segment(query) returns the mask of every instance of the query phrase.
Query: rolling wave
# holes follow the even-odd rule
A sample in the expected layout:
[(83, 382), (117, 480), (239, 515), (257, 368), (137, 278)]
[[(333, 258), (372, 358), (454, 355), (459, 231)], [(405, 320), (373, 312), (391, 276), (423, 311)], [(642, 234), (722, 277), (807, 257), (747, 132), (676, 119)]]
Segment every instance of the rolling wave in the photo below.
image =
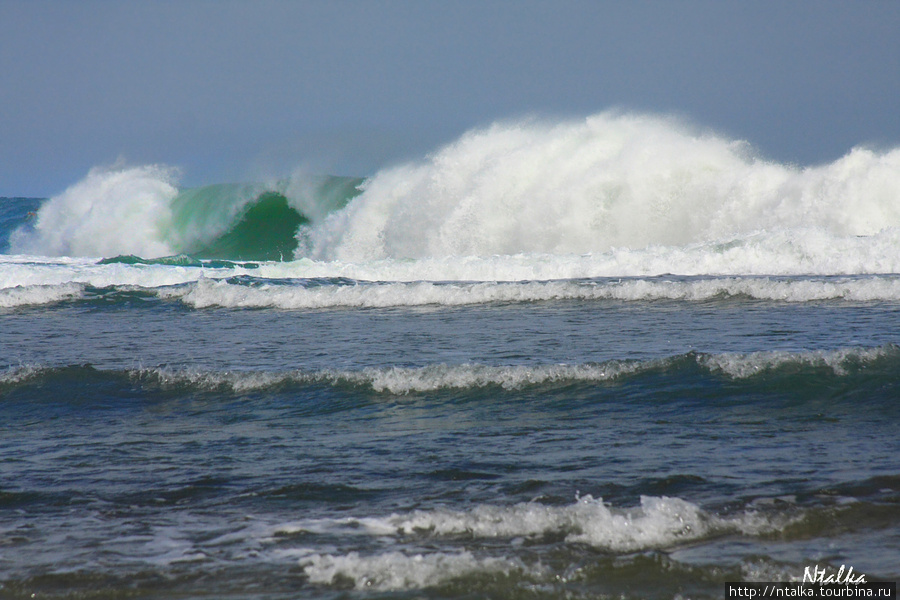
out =
[(300, 370), (281, 372), (259, 371), (220, 371), (189, 368), (159, 367), (108, 371), (95, 369), (89, 365), (62, 367), (36, 366), (10, 366), (0, 376), (0, 389), (56, 382), (96, 380), (127, 387), (179, 390), (185, 392), (222, 391), (240, 394), (262, 390), (273, 391), (311, 386), (367, 388), (375, 393), (397, 395), (443, 391), (474, 391), (487, 389), (516, 390), (540, 387), (549, 391), (555, 388), (566, 390), (572, 385), (655, 382), (659, 376), (680, 379), (696, 377), (762, 384), (776, 390), (783, 390), (809, 383), (845, 387), (860, 378), (875, 381), (886, 394), (896, 386), (900, 351), (894, 344), (878, 347), (796, 352), (777, 351), (713, 354), (695, 352), (652, 360), (615, 360), (601, 363), (538, 365), (437, 364), (420, 367), (371, 367), (354, 370), (327, 369), (314, 371)]
[(239, 308), (298, 310), (355, 308), (440, 307), (567, 301), (588, 302), (649, 302), (672, 301), (698, 303), (760, 301), (795, 304), (824, 302), (843, 303), (900, 302), (900, 279), (897, 275), (813, 277), (662, 277), (602, 278), (540, 281), (370, 281), (339, 277), (266, 277), (271, 265), (229, 261), (201, 261), (187, 256), (148, 260), (137, 257), (117, 257), (86, 269), (25, 267), (18, 272), (7, 265), (6, 286), (0, 285), (0, 308), (12, 309), (73, 302), (127, 302), (139, 295), (146, 300), (173, 301), (194, 309)]
[(267, 191), (258, 196), (229, 227), (225, 233), (194, 249), (189, 249), (190, 254), (199, 258), (219, 258), (235, 260), (284, 260), (284, 257), (292, 258), (297, 246), (296, 233), (300, 226), (308, 224), (309, 220), (302, 214), (290, 207), (286, 197), (276, 192)]
[[(605, 112), (581, 120), (557, 122), (507, 122), (472, 131), (420, 161), (380, 171), (368, 179), (297, 176), (269, 184), (231, 184), (179, 190), (176, 169), (162, 166), (95, 168), (85, 179), (41, 205), (35, 218), (6, 234), (12, 254), (111, 257), (132, 255), (148, 259), (184, 254), (197, 258), (272, 261), (299, 259), (358, 266), (391, 262), (397, 272), (410, 261), (438, 271), (418, 279), (458, 279), (456, 264), (466, 257), (517, 264), (524, 257), (543, 257), (544, 275), (493, 279), (549, 279), (645, 274), (823, 274), (900, 272), (896, 251), (900, 229), (900, 149), (878, 152), (858, 147), (830, 164), (804, 168), (765, 161), (744, 143), (691, 128), (666, 117)], [(596, 260), (578, 274), (571, 274), (571, 265), (586, 256)]]
[(352, 280), (330, 281), (330, 285), (300, 282), (293, 285), (237, 278), (216, 280), (205, 279), (182, 286), (158, 290), (160, 298), (177, 299), (192, 307), (308, 309), (349, 307), (356, 308), (374, 308), (416, 306), (459, 306), (490, 303), (512, 303), (566, 300), (591, 301), (645, 301), (674, 300), (694, 302), (735, 299), (747, 299), (786, 302), (848, 301), (853, 302), (900, 301), (900, 279), (894, 277), (807, 279), (790, 279), (739, 277), (735, 278), (702, 278), (682, 280), (666, 278), (653, 278), (509, 282), (441, 283), (427, 282), (377, 283)]
[(5, 224), (10, 253), (46, 256), (101, 257), (133, 256), (146, 260), (185, 254), (197, 259), (255, 260), (268, 261), (291, 260), (297, 247), (299, 230), (310, 224), (310, 216), (337, 209), (358, 193), (361, 179), (334, 177), (301, 177), (265, 184), (217, 184), (196, 188), (179, 189), (176, 185), (177, 171), (168, 167), (152, 165), (139, 167), (94, 168), (86, 178), (59, 195), (42, 203), (36, 214), (31, 212)]

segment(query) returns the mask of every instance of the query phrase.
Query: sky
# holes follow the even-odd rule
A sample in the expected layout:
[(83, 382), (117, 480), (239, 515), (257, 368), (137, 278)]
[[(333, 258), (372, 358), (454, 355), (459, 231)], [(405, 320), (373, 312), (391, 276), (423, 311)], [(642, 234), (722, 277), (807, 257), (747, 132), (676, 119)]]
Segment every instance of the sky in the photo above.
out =
[(343, 0), (0, 0), (0, 196), (52, 196), (84, 177), (92, 167), (117, 163), (170, 165), (181, 169), (183, 186), (284, 175), (297, 168), (343, 175), (370, 175), (381, 168), (422, 157), (474, 128), (516, 118), (577, 119), (609, 109), (673, 115), (728, 137), (749, 141), (765, 158), (804, 166), (832, 161), (859, 144), (881, 149), (900, 146), (900, 3), (892, 0), (844, 1), (719, 1)]

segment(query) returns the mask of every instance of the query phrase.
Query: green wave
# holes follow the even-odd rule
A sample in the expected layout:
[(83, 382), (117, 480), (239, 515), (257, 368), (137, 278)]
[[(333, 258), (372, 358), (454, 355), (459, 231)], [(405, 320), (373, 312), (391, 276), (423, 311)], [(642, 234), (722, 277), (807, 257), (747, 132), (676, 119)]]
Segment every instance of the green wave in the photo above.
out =
[(303, 187), (302, 194), (293, 189), (290, 181), (280, 181), (273, 185), (251, 184), (216, 184), (181, 191), (174, 201), (170, 237), (176, 240), (188, 240), (180, 245), (184, 254), (196, 259), (218, 259), (230, 261), (275, 261), (292, 260), (298, 245), (297, 235), (300, 228), (319, 218), (343, 207), (360, 192), (361, 178), (329, 176), (312, 181)]
[[(303, 228), (346, 206), (349, 201), (360, 194), (363, 177), (320, 176), (282, 180), (271, 183), (224, 183), (181, 189), (173, 199), (167, 200), (166, 215), (159, 217), (158, 241), (173, 252), (172, 256), (149, 258), (130, 254), (108, 257), (102, 262), (134, 264), (161, 264), (177, 266), (200, 266), (200, 260), (241, 261), (273, 261), (292, 260), (298, 247), (298, 236)], [(12, 235), (19, 230), (32, 231), (47, 200), (27, 198), (0, 198), (0, 253), (9, 253)], [(120, 202), (130, 209), (128, 205), (142, 202), (141, 198), (123, 197)]]
[(268, 191), (261, 194), (226, 232), (203, 246), (192, 250), (190, 254), (198, 258), (271, 261), (290, 260), (297, 247), (296, 232), (301, 225), (307, 225), (310, 221), (305, 215), (290, 207), (285, 196), (277, 192)]

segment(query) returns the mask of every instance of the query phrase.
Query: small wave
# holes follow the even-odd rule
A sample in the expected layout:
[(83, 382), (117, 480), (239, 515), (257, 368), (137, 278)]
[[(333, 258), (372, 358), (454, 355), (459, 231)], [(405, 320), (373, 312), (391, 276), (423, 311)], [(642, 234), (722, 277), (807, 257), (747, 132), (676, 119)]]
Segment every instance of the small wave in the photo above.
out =
[(617, 508), (588, 495), (578, 498), (574, 504), (558, 506), (529, 502), (511, 506), (481, 505), (469, 510), (431, 509), (383, 517), (336, 520), (329, 526), (321, 522), (311, 523), (308, 530), (302, 522), (286, 526), (292, 531), (368, 534), (377, 537), (391, 537), (410, 543), (416, 540), (430, 545), (452, 543), (456, 540), (498, 540), (494, 548), (507, 550), (512, 556), (477, 556), (464, 549), (456, 553), (391, 551), (365, 556), (355, 551), (340, 555), (309, 553), (298, 559), (311, 583), (329, 585), (344, 583), (359, 589), (370, 587), (381, 590), (415, 589), (443, 585), (457, 578), (484, 575), (511, 577), (525, 574), (537, 581), (550, 577), (558, 582), (563, 580), (548, 565), (524, 563), (516, 554), (526, 538), (537, 544), (542, 539), (569, 546), (585, 545), (605, 553), (624, 555), (657, 550), (668, 550), (729, 534), (759, 536), (781, 531), (802, 519), (802, 515), (768, 514), (752, 509), (728, 516), (719, 516), (681, 498), (642, 496), (638, 507), (627, 509)]
[[(839, 498), (829, 502), (804, 505), (774, 498), (758, 499), (737, 510), (722, 514), (706, 510), (680, 497), (642, 496), (638, 507), (618, 508), (588, 494), (567, 505), (548, 505), (533, 501), (508, 506), (483, 504), (467, 510), (423, 509), (381, 517), (369, 517), (286, 524), (284, 530), (331, 535), (341, 534), (366, 535), (424, 547), (479, 543), (484, 548), (491, 548), (493, 556), (478, 557), (465, 550), (454, 554), (443, 552), (387, 552), (366, 556), (354, 551), (343, 555), (308, 553), (298, 559), (312, 583), (331, 585), (347, 583), (358, 589), (368, 586), (393, 590), (430, 587), (444, 584), (452, 579), (481, 573), (508, 576), (527, 573), (537, 580), (549, 578), (562, 582), (560, 574), (547, 564), (526, 564), (517, 550), (542, 545), (561, 547), (585, 546), (613, 557), (609, 560), (623, 564), (658, 551), (667, 553), (700, 544), (712, 543), (724, 537), (804, 540), (833, 528), (891, 527), (897, 515), (896, 505), (882, 505), (877, 502), (840, 502)], [(780, 580), (799, 580), (803, 572), (802, 566), (781, 564), (747, 555), (735, 568), (748, 581)], [(613, 573), (615, 565), (610, 563), (599, 575)], [(715, 579), (727, 577), (719, 565)], [(878, 517), (863, 517), (874, 512)]]
[(361, 519), (359, 523), (374, 535), (419, 535), (445, 537), (504, 538), (562, 536), (567, 543), (582, 543), (608, 551), (623, 553), (659, 548), (667, 548), (726, 532), (737, 532), (750, 535), (758, 535), (783, 529), (787, 523), (780, 518), (774, 520), (755, 511), (749, 511), (735, 516), (721, 517), (706, 512), (698, 506), (680, 498), (641, 496), (639, 507), (632, 509), (617, 509), (587, 494), (571, 505), (554, 506), (531, 502), (508, 506), (482, 505), (470, 510), (460, 511), (436, 509), (391, 516), (387, 518)]
[[(166, 387), (185, 387), (202, 390), (215, 390), (226, 389), (239, 393), (299, 385), (364, 386), (376, 392), (400, 395), (412, 393), (454, 389), (475, 389), (494, 386), (509, 390), (550, 383), (593, 382), (613, 381), (626, 375), (657, 368), (667, 363), (667, 360), (645, 362), (613, 361), (608, 363), (593, 365), (504, 366), (472, 365), (431, 365), (423, 367), (400, 367), (366, 368), (358, 370), (333, 370), (277, 372), (260, 372), (211, 371), (192, 369), (150, 368), (123, 371), (121, 375), (135, 382)], [(46, 376), (47, 370), (30, 370), (28, 376)], [(24, 378), (14, 370), (9, 376), (20, 382)]]
[(698, 363), (714, 373), (721, 373), (736, 379), (744, 379), (768, 372), (789, 368), (794, 369), (825, 369), (837, 376), (844, 376), (884, 360), (897, 361), (900, 357), (900, 349), (895, 344), (882, 347), (867, 349), (839, 349), (823, 351), (813, 351), (797, 353), (784, 351), (764, 351), (752, 353), (733, 353), (710, 355), (698, 355)]
[(37, 306), (79, 299), (83, 297), (84, 286), (76, 283), (69, 283), (61, 285), (42, 285), (20, 286), (0, 289), (0, 308), (14, 308), (28, 306)]
[(493, 386), (509, 390), (521, 389), (529, 386), (559, 383), (612, 381), (628, 375), (663, 368), (673, 359), (662, 359), (658, 361), (613, 361), (601, 364), (589, 365), (501, 366), (475, 365), (431, 365), (423, 367), (390, 367), (347, 370), (296, 371), (284, 373), (253, 372), (249, 373), (158, 369), (148, 369), (131, 372), (133, 377), (165, 386), (188, 386), (203, 389), (225, 388), (240, 392), (290, 385), (318, 384), (364, 386), (378, 393), (402, 394), (455, 389), (475, 389)]
[(710, 354), (696, 352), (649, 360), (613, 360), (601, 363), (537, 365), (436, 364), (418, 367), (370, 367), (353, 370), (327, 369), (278, 372), (260, 371), (223, 371), (188, 368), (160, 367), (106, 371), (85, 367), (12, 366), (0, 376), (0, 384), (23, 383), (39, 378), (70, 375), (72, 367), (100, 377), (119, 377), (136, 384), (170, 388), (185, 387), (198, 390), (229, 390), (238, 393), (300, 385), (363, 386), (375, 392), (399, 395), (444, 390), (461, 390), (494, 387), (505, 390), (516, 390), (536, 386), (632, 381), (648, 375), (664, 374), (675, 377), (691, 373), (737, 380), (749, 380), (763, 375), (780, 374), (800, 380), (807, 378), (820, 379), (825, 372), (839, 379), (863, 374), (868, 377), (885, 377), (893, 382), (900, 359), (900, 348), (894, 345), (872, 348), (853, 348), (798, 352), (776, 351)]

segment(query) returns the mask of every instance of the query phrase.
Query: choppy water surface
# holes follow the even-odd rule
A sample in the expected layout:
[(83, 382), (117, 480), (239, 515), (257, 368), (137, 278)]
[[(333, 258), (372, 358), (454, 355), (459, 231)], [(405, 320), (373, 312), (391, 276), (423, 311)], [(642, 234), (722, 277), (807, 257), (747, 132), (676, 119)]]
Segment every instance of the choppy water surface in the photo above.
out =
[(900, 579), (900, 371), (899, 154), (856, 149), (834, 164), (803, 168), (768, 163), (737, 142), (694, 133), (659, 118), (602, 113), (583, 122), (504, 124), (473, 132), (421, 161), (361, 179), (329, 177), (179, 189), (174, 170), (161, 166), (99, 168), (54, 199), (0, 199), (0, 551), (0, 596), (15, 598), (717, 598), (729, 581), (796, 581), (814, 564), (833, 573), (844, 564), (872, 579)]

